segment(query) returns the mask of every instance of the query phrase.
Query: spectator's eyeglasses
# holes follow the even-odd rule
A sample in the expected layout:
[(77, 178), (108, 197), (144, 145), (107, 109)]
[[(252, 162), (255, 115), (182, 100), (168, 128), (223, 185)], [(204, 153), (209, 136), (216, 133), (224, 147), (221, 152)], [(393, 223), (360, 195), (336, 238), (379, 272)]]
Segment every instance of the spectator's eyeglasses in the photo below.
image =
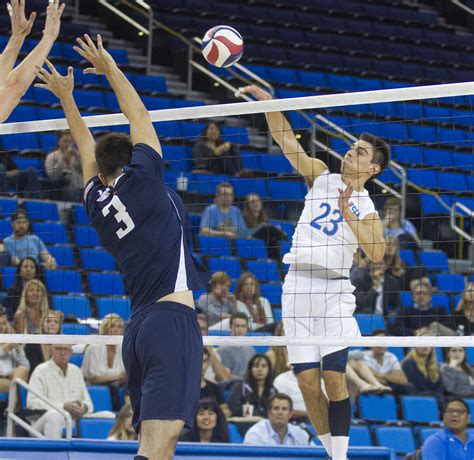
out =
[(448, 409), (444, 412), (447, 414), (452, 415), (456, 414), (460, 415), (464, 415), (468, 412), (467, 411), (466, 409)]

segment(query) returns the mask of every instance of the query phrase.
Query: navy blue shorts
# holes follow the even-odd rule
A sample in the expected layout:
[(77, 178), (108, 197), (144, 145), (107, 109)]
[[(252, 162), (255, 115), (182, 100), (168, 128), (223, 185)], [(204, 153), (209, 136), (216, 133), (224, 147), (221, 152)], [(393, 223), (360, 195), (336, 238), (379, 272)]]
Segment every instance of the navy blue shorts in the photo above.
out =
[(122, 349), (123, 360), (128, 379), (128, 386), (133, 412), (133, 425), (138, 434), (140, 427), (140, 422), (144, 420), (184, 420), (187, 427), (192, 427), (196, 413), (200, 395), (203, 349), (202, 337), (195, 310), (187, 306), (174, 302), (164, 301), (155, 303), (132, 317), (125, 331)]

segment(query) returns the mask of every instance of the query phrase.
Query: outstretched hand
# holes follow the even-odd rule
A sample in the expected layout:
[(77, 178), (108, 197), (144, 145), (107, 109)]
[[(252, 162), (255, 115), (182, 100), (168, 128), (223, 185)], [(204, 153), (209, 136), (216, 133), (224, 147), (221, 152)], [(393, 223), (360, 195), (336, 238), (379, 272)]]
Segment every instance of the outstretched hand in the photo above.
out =
[(74, 50), (90, 63), (93, 67), (86, 68), (83, 73), (86, 74), (106, 75), (111, 69), (116, 67), (116, 63), (110, 54), (104, 49), (101, 36), (99, 33), (97, 36), (97, 47), (87, 33), (83, 39), (77, 38), (77, 43), (81, 46), (74, 46)]
[(45, 27), (43, 32), (45, 37), (49, 37), (54, 39), (54, 40), (58, 37), (61, 23), (60, 19), (65, 7), (64, 3), (60, 5), (59, 0), (50, 0), (50, 1), (46, 10), (46, 16)]
[(68, 66), (68, 72), (66, 76), (62, 76), (48, 59), (45, 62), (49, 70), (41, 67), (37, 67), (37, 76), (43, 83), (33, 85), (38, 88), (42, 88), (50, 91), (61, 100), (72, 93), (74, 86), (74, 81), (73, 68)]
[(354, 189), (350, 181), (345, 189), (346, 190), (338, 189), (339, 194), (338, 201), (338, 207), (340, 211), (343, 216), (350, 210), (350, 205), (349, 201), (352, 193)]
[(260, 101), (267, 100), (272, 100), (273, 98), (270, 93), (267, 92), (255, 85), (251, 85), (241, 88), (239, 88), (238, 93), (244, 93), (249, 94), (256, 98), (256, 99)]
[(36, 13), (32, 12), (27, 21), (25, 14), (25, 0), (11, 0), (11, 3), (7, 3), (7, 9), (10, 17), (11, 25), (11, 30), (12, 36), (20, 37), (25, 38), (31, 31), (34, 22), (36, 17)]

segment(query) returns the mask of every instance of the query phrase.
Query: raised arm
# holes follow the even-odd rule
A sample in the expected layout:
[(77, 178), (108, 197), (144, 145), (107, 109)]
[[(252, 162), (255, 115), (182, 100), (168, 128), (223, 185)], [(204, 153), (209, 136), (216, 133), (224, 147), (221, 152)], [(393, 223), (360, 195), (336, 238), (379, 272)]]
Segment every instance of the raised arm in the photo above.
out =
[[(265, 114), (272, 137), (282, 150), (285, 156), (291, 164), (300, 174), (306, 178), (311, 186), (315, 179), (328, 168), (326, 164), (320, 160), (312, 158), (308, 156), (299, 142), (298, 142), (290, 124), (285, 117), (282, 112), (270, 112)], [(258, 101), (271, 100), (272, 96), (267, 92), (254, 85), (250, 85), (239, 90), (239, 91), (253, 95)]]
[(80, 47), (73, 47), (82, 57), (90, 62), (93, 67), (86, 69), (83, 73), (92, 73), (98, 75), (105, 75), (111, 86), (117, 98), (120, 108), (130, 123), (130, 133), (133, 144), (140, 143), (146, 143), (162, 156), (161, 146), (157, 135), (152, 123), (148, 112), (136, 91), (123, 73), (118, 67), (111, 55), (104, 49), (101, 36), (97, 34), (97, 47), (88, 35), (84, 35), (84, 40), (78, 37), (77, 41)]
[(80, 155), (83, 172), (84, 184), (86, 184), (90, 179), (98, 174), (98, 169), (95, 157), (95, 141), (89, 129), (84, 122), (81, 116), (73, 96), (74, 81), (73, 68), (69, 66), (67, 76), (61, 76), (49, 60), (45, 60), (49, 71), (44, 68), (38, 68), (38, 77), (43, 83), (34, 86), (48, 90), (58, 97), (64, 110), (73, 139), (78, 148)]
[(0, 87), (0, 99), (2, 102), (0, 105), (0, 123), (6, 120), (23, 95), (28, 89), (35, 78), (36, 68), (43, 65), (44, 60), (48, 55), (59, 33), (60, 25), (60, 19), (65, 6), (59, 4), (59, 0), (52, 0), (49, 4), (46, 11), (46, 20), (42, 38), (38, 44), (28, 55), (22, 62), (22, 63), (9, 73), (4, 82)]

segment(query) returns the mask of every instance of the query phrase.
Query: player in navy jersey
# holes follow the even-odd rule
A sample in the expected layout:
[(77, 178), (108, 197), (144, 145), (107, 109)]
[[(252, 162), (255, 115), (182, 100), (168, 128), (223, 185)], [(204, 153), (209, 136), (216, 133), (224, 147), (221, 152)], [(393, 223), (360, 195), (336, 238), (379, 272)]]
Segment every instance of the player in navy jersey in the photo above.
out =
[(82, 119), (72, 96), (73, 72), (69, 67), (67, 77), (62, 77), (47, 60), (49, 71), (39, 68), (38, 75), (44, 84), (37, 85), (48, 89), (58, 96), (65, 112), (71, 132), (80, 152), (85, 182), (84, 200), (91, 224), (96, 228), (103, 246), (113, 255), (124, 278), (132, 303), (132, 315), (123, 340), (123, 355), (134, 416), (134, 427), (140, 434), (139, 454), (135, 459), (172, 460), (176, 443), (183, 426), (192, 427), (200, 392), (203, 347), (201, 334), (194, 306), (192, 289), (200, 288), (183, 228), (185, 213), (180, 197), (166, 187), (163, 178), (163, 163), (160, 143), (147, 112), (138, 95), (102, 44), (101, 37), (97, 36), (97, 47), (87, 34), (83, 40), (79, 39), (76, 51), (94, 66), (84, 72), (105, 75), (116, 95), (121, 109), (130, 122), (131, 140), (123, 134), (106, 134), (96, 142)]

